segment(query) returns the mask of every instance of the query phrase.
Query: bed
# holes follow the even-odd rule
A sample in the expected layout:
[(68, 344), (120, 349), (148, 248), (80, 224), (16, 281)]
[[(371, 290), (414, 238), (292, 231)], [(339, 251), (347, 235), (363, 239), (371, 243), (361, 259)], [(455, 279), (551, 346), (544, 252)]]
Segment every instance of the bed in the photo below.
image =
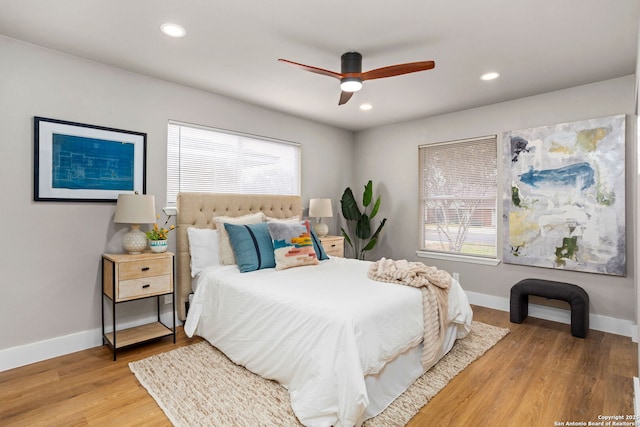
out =
[[(205, 193), (179, 193), (178, 198), (177, 253), (179, 317), (185, 321), (185, 333), (200, 335), (223, 352), (233, 361), (266, 378), (276, 380), (289, 390), (293, 411), (305, 426), (355, 426), (378, 414), (430, 367), (421, 365), (422, 341), (422, 301), (419, 289), (371, 280), (366, 277), (370, 262), (332, 257), (308, 266), (284, 269), (264, 268), (245, 273), (239, 272), (243, 265), (208, 265), (198, 267), (197, 274), (191, 275), (194, 264), (190, 251), (189, 234), (216, 229), (215, 216), (237, 217), (260, 212), (272, 222), (301, 216), (301, 198), (294, 196), (209, 194)], [(450, 350), (456, 339), (464, 337), (470, 331), (472, 312), (464, 292), (457, 282), (453, 281), (448, 296), (448, 310), (444, 340), (437, 350), (437, 360)]]

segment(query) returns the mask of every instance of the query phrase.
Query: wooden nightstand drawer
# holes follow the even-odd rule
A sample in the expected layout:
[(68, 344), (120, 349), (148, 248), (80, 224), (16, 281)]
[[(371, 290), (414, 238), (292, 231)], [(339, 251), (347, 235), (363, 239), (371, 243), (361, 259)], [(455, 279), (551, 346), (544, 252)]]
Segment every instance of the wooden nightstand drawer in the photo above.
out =
[(150, 259), (127, 262), (120, 262), (118, 265), (118, 273), (120, 281), (125, 280), (171, 274), (172, 268), (172, 261), (169, 257), (164, 259)]
[(116, 291), (117, 295), (116, 300), (121, 301), (129, 299), (133, 299), (160, 294), (164, 294), (172, 291), (172, 285), (171, 276), (167, 274), (168, 275), (141, 278), (126, 280), (122, 280), (118, 283)]
[(340, 236), (326, 236), (319, 238), (327, 255), (332, 256), (340, 257), (344, 257), (344, 237)]

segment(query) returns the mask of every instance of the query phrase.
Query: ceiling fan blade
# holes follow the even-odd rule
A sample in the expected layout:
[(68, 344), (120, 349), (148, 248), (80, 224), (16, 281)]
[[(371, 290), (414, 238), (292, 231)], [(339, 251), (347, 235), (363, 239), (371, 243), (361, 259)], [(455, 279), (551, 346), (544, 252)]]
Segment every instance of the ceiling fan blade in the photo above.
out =
[(351, 98), (353, 96), (354, 92), (348, 92), (342, 91), (340, 97), (339, 104), (337, 105), (342, 105), (347, 103)]
[(421, 62), (417, 62), (394, 65), (363, 72), (361, 76), (362, 80), (369, 80), (389, 77), (433, 69), (435, 66), (435, 61), (423, 61)]
[(342, 78), (342, 74), (328, 70), (323, 69), (295, 62), (284, 59), (278, 59), (278, 61), (290, 64), (300, 68), (306, 71), (339, 79)]

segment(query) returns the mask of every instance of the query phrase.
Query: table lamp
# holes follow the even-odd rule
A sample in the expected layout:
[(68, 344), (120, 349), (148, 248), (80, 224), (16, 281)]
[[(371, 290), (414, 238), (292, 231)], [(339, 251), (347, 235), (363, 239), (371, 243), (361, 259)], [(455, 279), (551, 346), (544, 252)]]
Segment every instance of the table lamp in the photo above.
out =
[(317, 222), (314, 225), (314, 230), (319, 237), (325, 237), (328, 233), (328, 225), (322, 222), (323, 217), (333, 217), (331, 199), (325, 198), (322, 199), (311, 199), (309, 206), (309, 217), (313, 217), (317, 218)]
[(114, 223), (127, 223), (131, 224), (131, 230), (123, 236), (123, 246), (124, 250), (131, 254), (139, 254), (147, 247), (147, 238), (145, 233), (140, 230), (140, 224), (154, 223), (156, 219), (155, 208), (155, 200), (153, 195), (141, 195), (136, 193), (134, 194), (119, 194), (114, 219)]

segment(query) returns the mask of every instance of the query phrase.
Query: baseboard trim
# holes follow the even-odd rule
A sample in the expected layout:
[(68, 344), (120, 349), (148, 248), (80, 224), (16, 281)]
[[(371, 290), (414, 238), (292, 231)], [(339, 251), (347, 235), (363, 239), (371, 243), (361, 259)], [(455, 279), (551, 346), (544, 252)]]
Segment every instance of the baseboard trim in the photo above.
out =
[[(34, 363), (48, 359), (103, 345), (102, 340), (102, 328), (98, 328), (53, 338), (6, 349), (0, 351), (0, 372)], [(134, 322), (130, 322), (119, 324), (118, 329), (124, 329), (143, 324), (157, 321), (157, 317), (154, 316), (142, 319), (139, 319)], [(177, 319), (176, 326), (181, 324)]]
[[(102, 345), (102, 330), (99, 328), (58, 337), (11, 348), (0, 350), (0, 372), (18, 367)], [(637, 328), (634, 322), (627, 320), (614, 318), (606, 316), (590, 314), (590, 329), (616, 334), (633, 338), (637, 341)], [(570, 312), (567, 310), (533, 304), (529, 304), (529, 316), (558, 322), (570, 325)], [(466, 291), (467, 295), (471, 304), (508, 312), (509, 308), (509, 299), (473, 292)], [(126, 328), (156, 320), (154, 318), (138, 320), (135, 324), (122, 324), (119, 328)], [(182, 324), (178, 320), (176, 325)], [(636, 398), (640, 398), (640, 395), (636, 394)]]
[[(637, 339), (637, 328), (635, 323), (629, 320), (620, 319), (591, 313), (589, 316), (589, 325), (590, 329), (611, 333)], [(566, 324), (570, 324), (570, 310), (533, 304), (529, 303), (528, 315), (534, 317)], [(480, 306), (508, 312), (510, 311), (510, 300), (506, 298), (466, 291), (470, 303)]]
[(0, 371), (3, 371), (23, 366), (44, 360), (75, 352), (102, 345), (102, 330), (99, 328), (58, 337), (10, 348), (0, 351)]

